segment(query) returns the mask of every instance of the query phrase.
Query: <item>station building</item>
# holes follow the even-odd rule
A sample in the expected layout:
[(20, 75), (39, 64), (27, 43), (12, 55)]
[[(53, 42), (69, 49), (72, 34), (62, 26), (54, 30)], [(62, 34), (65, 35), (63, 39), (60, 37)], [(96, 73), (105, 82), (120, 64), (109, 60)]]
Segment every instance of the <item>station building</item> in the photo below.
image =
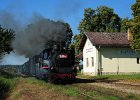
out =
[(80, 43), (79, 48), (80, 49), (82, 50), (83, 56), (83, 71), (81, 71), (85, 74), (95, 75), (106, 74), (125, 74), (136, 73), (140, 73), (140, 54), (134, 50), (130, 48), (130, 45), (132, 37), (130, 32), (126, 33), (115, 33), (97, 32), (86, 32), (83, 36)]

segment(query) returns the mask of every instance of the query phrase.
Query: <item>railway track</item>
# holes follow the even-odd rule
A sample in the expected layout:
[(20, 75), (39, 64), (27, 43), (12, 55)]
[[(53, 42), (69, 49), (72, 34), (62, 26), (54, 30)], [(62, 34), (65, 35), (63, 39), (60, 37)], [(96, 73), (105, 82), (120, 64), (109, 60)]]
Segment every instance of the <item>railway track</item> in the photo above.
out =
[[(136, 95), (135, 94), (139, 96), (140, 98), (140, 85), (138, 84), (129, 83), (123, 82), (117, 82), (105, 81), (103, 82), (102, 80), (102, 82), (94, 80), (95, 79), (90, 80), (92, 79), (81, 79), (77, 78), (79, 79), (75, 82), (77, 83), (72, 84), (73, 87), (77, 87), (79, 91), (78, 91), (80, 95), (86, 96), (87, 98), (91, 99), (95, 98), (94, 99), (96, 98), (95, 95), (91, 95), (86, 92), (91, 91), (92, 91), (96, 92), (105, 96), (112, 96), (119, 99), (120, 100), (125, 100), (123, 99), (127, 100), (126, 98), (128, 94), (132, 94)], [(108, 91), (113, 91), (111, 92)]]
[[(78, 88), (78, 91), (77, 91), (81, 97), (85, 97), (85, 99), (90, 100), (99, 100), (100, 97), (96, 97), (99, 96), (101, 93), (101, 96), (108, 96), (109, 98), (109, 96), (117, 98), (119, 100), (125, 100), (123, 99), (128, 100), (126, 98), (119, 94), (118, 95), (119, 91), (115, 91), (114, 90), (115, 94), (111, 92), (107, 92), (106, 90), (103, 90), (99, 87), (92, 86), (90, 85), (91, 86), (86, 86), (86, 84), (73, 84), (72, 87)], [(106, 98), (105, 100), (107, 100)]]
[(106, 83), (111, 84), (122, 85), (129, 86), (140, 87), (140, 82), (134, 82), (136, 83), (132, 82), (128, 82), (121, 80), (115, 80), (101, 79), (90, 79), (78, 77), (79, 78), (77, 78), (79, 83), (85, 83), (83, 82), (88, 83)]

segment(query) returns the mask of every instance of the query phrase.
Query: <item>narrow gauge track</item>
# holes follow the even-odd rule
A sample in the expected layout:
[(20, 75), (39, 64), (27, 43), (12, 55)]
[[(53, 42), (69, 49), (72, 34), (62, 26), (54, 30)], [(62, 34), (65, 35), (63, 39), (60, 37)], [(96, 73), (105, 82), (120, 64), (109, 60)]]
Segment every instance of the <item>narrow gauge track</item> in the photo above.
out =
[[(139, 87), (140, 87), (140, 83), (136, 83), (124, 82), (114, 82), (109, 84), (115, 84), (128, 86)], [(102, 82), (105, 83), (107, 82)]]
[[(97, 80), (99, 81), (92, 79), (84, 79), (78, 78), (76, 82), (70, 85), (73, 87), (78, 88), (78, 91), (76, 91), (80, 94), (79, 95), (88, 97), (86, 98), (88, 99), (94, 99), (96, 100), (96, 97), (93, 93), (92, 95), (88, 94), (88, 92), (92, 92), (93, 91), (98, 93), (104, 96), (112, 96), (118, 98), (120, 100), (125, 100), (123, 99), (127, 100), (126, 97), (129, 96), (127, 95), (131, 93), (135, 95), (135, 92), (140, 98), (140, 89), (139, 84), (133, 84), (121, 82), (117, 82), (113, 80), (107, 80), (101, 81)], [(109, 85), (114, 85), (115, 88), (113, 88)], [(101, 86), (99, 85), (99, 86), (97, 84), (101, 84), (105, 86)], [(121, 90), (120, 87), (123, 87)], [(125, 88), (124, 92), (123, 89), (123, 88)], [(109, 86), (106, 87), (106, 85), (107, 85)], [(132, 87), (132, 91), (131, 89)], [(129, 98), (128, 100), (130, 100)], [(110, 92), (111, 91), (113, 92)]]
[(137, 82), (138, 83), (130, 82), (126, 82), (121, 80), (115, 79), (117, 80), (110, 80), (109, 78), (109, 80), (105, 78), (101, 79), (91, 79), (78, 77), (77, 80), (78, 78), (78, 83), (80, 80), (81, 83), (85, 83), (83, 82), (88, 83), (106, 83), (111, 84), (122, 85), (129, 86), (140, 87), (140, 81), (139, 83)]

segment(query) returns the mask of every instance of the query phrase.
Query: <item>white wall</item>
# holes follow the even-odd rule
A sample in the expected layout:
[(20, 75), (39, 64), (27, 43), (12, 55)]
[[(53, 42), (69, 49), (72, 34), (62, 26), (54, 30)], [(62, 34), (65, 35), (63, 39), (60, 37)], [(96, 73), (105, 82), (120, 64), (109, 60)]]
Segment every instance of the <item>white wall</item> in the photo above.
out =
[(100, 48), (101, 58), (101, 62), (103, 70), (103, 72), (108, 72), (113, 73), (111, 72), (118, 73), (116, 72), (123, 73), (131, 73), (140, 72), (140, 64), (137, 64), (137, 58), (140, 58), (140, 54), (135, 53), (132, 49), (128, 48), (124, 48), (118, 47), (120, 48), (114, 47), (102, 47)]
[[(96, 68), (95, 70), (97, 63), (97, 62), (96, 58), (97, 60), (96, 55), (96, 50), (95, 46), (93, 46), (89, 40), (90, 39), (87, 39), (85, 45), (83, 49), (83, 73), (87, 74), (91, 74), (95, 75), (95, 74)], [(95, 58), (94, 59), (94, 66), (92, 66), (92, 58), (91, 57)], [(87, 66), (87, 57), (88, 59), (89, 66)]]

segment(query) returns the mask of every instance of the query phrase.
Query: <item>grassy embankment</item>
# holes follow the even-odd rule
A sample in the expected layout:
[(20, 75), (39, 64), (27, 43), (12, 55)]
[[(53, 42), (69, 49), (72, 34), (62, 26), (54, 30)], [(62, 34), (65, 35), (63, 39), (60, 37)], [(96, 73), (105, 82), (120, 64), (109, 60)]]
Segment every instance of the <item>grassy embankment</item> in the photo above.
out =
[[(39, 99), (45, 100), (46, 98), (51, 99), (59, 99), (63, 100), (67, 99), (82, 100), (94, 100), (92, 99), (99, 100), (118, 100), (122, 99), (131, 100), (139, 100), (140, 98), (140, 97), (136, 96), (136, 95), (124, 93), (120, 93), (119, 91), (115, 91), (115, 90), (98, 87), (94, 87), (94, 86), (91, 87), (86, 84), (79, 84), (79, 83), (67, 85), (57, 85), (51, 84), (41, 80), (36, 79), (31, 77), (27, 78), (18, 77), (18, 79), (15, 75), (5, 72), (6, 71), (1, 71), (0, 74), (0, 98), (2, 99), (6, 99), (4, 98), (8, 97), (8, 100), (19, 100), (19, 99), (23, 100), (27, 98), (31, 98), (29, 100), (35, 99), (36, 97), (36, 100), (41, 100)], [(106, 78), (112, 80), (120, 80), (120, 79), (139, 82), (140, 80), (140, 74), (130, 75), (110, 75), (98, 76), (94, 77), (82, 75), (81, 74), (78, 76), (83, 77), (90, 79), (101, 79)], [(16, 86), (15, 84), (16, 82)]]
[(17, 80), (16, 75), (9, 73), (3, 70), (0, 70), (0, 99), (4, 100), (9, 94), (12, 90), (14, 87), (14, 85), (16, 81)]
[[(31, 98), (28, 100), (30, 100), (34, 99), (39, 100), (39, 98), (43, 100), (44, 100), (43, 98), (53, 99), (57, 99), (66, 100), (64, 99), (85, 100), (118, 100), (122, 99), (129, 100), (139, 100), (140, 98), (138, 96), (131, 94), (125, 93), (110, 89), (104, 88), (99, 87), (89, 86), (86, 84), (78, 84), (80, 83), (65, 85), (57, 85), (51, 84), (41, 80), (39, 80), (35, 78), (30, 77), (28, 78), (20, 78), (18, 85), (11, 97), (15, 99), (13, 100), (19, 100), (19, 97), (21, 100), (25, 100), (24, 99), (24, 97), (29, 98)], [(14, 99), (10, 99), (8, 100), (12, 100)], [(23, 99), (21, 99), (22, 97)]]

